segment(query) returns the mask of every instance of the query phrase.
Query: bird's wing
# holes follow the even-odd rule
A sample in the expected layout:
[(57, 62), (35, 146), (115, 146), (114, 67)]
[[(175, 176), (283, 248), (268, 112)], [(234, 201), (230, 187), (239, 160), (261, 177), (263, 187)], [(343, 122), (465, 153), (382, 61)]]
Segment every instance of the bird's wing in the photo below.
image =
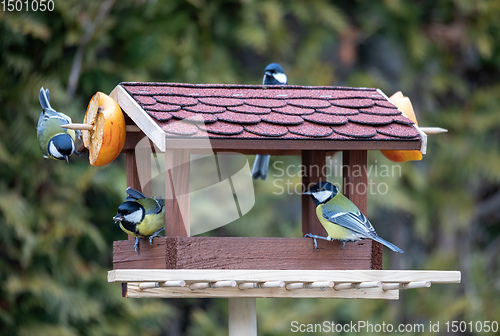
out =
[(374, 228), (364, 214), (360, 212), (358, 208), (351, 201), (341, 194), (337, 194), (333, 199), (322, 206), (323, 217), (328, 220), (334, 223), (351, 230), (359, 234), (369, 237), (376, 236)]
[(126, 199), (128, 201), (137, 201), (135, 200), (146, 198), (146, 196), (140, 192), (130, 187), (129, 186), (126, 190), (127, 195), (128, 195)]
[(146, 212), (146, 215), (154, 214), (158, 214), (162, 212), (163, 208), (163, 200), (159, 199), (149, 198), (143, 198), (136, 201), (137, 202), (143, 206)]
[(367, 218), (360, 212), (356, 213), (348, 212), (341, 212), (333, 214), (323, 212), (323, 216), (328, 220), (332, 222), (348, 229), (356, 233), (366, 237), (370, 237), (377, 236), (371, 224)]

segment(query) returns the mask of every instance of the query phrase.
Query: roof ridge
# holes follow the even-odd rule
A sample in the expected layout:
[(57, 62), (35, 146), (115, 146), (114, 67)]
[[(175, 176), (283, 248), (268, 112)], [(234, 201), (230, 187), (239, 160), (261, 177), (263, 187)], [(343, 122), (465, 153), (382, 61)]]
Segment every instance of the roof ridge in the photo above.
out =
[(165, 82), (122, 82), (118, 84), (124, 86), (164, 86), (194, 88), (211, 88), (209, 89), (225, 88), (234, 89), (232, 88), (259, 89), (263, 90), (268, 89), (280, 89), (295, 90), (299, 89), (306, 90), (332, 90), (355, 91), (363, 91), (376, 92), (380, 90), (376, 88), (359, 87), (337, 86), (314, 86), (292, 85), (272, 85), (230, 84), (197, 84), (187, 83)]

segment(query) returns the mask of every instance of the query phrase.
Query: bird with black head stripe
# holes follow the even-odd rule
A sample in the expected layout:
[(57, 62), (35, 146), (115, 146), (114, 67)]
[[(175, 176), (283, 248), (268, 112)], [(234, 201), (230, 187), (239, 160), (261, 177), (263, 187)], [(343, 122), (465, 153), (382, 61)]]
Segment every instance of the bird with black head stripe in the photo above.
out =
[(64, 160), (69, 162), (69, 158), (73, 153), (80, 154), (78, 151), (83, 149), (83, 144), (81, 132), (63, 128), (60, 126), (72, 123), (72, 121), (70, 117), (53, 109), (50, 104), (49, 90), (42, 87), (39, 94), (39, 99), (42, 109), (37, 125), (37, 138), (44, 158), (51, 158), (59, 160)]
[(114, 222), (119, 224), (121, 229), (129, 235), (135, 237), (134, 251), (139, 254), (139, 238), (149, 238), (151, 246), (154, 238), (160, 235), (158, 234), (165, 229), (165, 208), (163, 199), (148, 198), (140, 192), (130, 187), (126, 189), (127, 196), (126, 201), (119, 205), (117, 213), (113, 218)]
[(357, 241), (361, 239), (372, 239), (384, 245), (395, 252), (404, 253), (400, 248), (378, 236), (369, 220), (365, 216), (349, 199), (339, 192), (336, 186), (328, 182), (320, 182), (315, 185), (308, 191), (303, 194), (310, 195), (313, 199), (316, 205), (316, 214), (320, 222), (327, 232), (327, 238), (309, 233), (304, 236), (314, 238), (315, 249), (317, 247), (317, 243), (316, 239), (333, 240), (340, 240), (344, 246), (346, 242), (353, 241)]

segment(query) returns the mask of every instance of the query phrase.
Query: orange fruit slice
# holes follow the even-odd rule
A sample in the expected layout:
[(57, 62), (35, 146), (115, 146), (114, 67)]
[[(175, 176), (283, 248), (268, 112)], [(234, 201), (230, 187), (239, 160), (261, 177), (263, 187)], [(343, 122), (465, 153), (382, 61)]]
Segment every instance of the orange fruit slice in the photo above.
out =
[[(382, 154), (391, 161), (396, 162), (418, 161), (422, 159), (422, 153), (418, 150), (381, 150)], [(411, 120), (418, 126), (418, 123), (411, 102), (409, 98), (404, 96), (401, 91), (398, 91), (388, 99), (406, 116)]]
[(84, 146), (89, 150), (89, 160), (91, 165), (96, 166), (103, 166), (113, 161), (121, 152), (125, 143), (126, 133), (125, 119), (122, 111), (118, 104), (109, 96), (101, 92), (97, 92), (90, 101), (84, 119), (84, 123), (92, 125), (93, 129), (89, 131), (83, 131), (82, 134)]

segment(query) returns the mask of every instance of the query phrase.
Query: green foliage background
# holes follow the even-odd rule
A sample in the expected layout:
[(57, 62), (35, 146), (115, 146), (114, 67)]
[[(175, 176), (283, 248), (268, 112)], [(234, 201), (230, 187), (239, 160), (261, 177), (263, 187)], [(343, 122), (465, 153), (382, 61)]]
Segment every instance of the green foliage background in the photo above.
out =
[[(106, 283), (106, 271), (111, 268), (111, 243), (125, 236), (111, 221), (126, 188), (123, 158), (104, 168), (90, 167), (85, 159), (73, 158), (71, 164), (42, 159), (34, 131), (40, 111), (37, 97), (41, 85), (50, 89), (52, 106), (81, 121), (88, 101), (96, 91), (110, 92), (120, 81), (160, 81), (202, 83), (260, 83), (264, 66), (271, 61), (282, 63), (291, 84), (378, 87), (389, 95), (400, 89), (413, 101), (420, 125), (446, 127), (449, 133), (429, 137), (428, 153), (421, 162), (401, 164), (401, 176), (374, 177), (375, 181), (389, 186), (387, 195), (370, 195), (369, 215), (380, 234), (406, 250), (406, 255), (386, 254), (386, 269), (434, 269), (462, 271), (462, 283), (404, 292), (398, 302), (368, 300), (258, 299), (259, 335), (290, 335), (290, 321), (305, 323), (368, 321), (372, 323), (416, 323), (441, 322), (441, 334), (445, 334), (444, 321), (500, 321), (500, 212), (500, 39), (500, 2), (494, 0), (350, 1), (264, 1), (194, 0), (150, 1), (146, 0), (98, 1), (54, 0), (54, 12), (0, 12), (0, 335), (221, 335), (227, 333), (227, 306), (225, 300), (122, 300), (119, 286)], [(257, 236), (300, 236), (298, 197), (274, 197), (272, 178), (269, 183), (256, 182), (257, 205), (246, 217), (220, 230), (219, 234)], [(392, 165), (381, 154), (373, 152), (368, 156), (373, 165)], [(286, 164), (299, 165), (298, 158), (282, 158)], [(299, 177), (290, 177), (292, 184), (300, 183)]]

